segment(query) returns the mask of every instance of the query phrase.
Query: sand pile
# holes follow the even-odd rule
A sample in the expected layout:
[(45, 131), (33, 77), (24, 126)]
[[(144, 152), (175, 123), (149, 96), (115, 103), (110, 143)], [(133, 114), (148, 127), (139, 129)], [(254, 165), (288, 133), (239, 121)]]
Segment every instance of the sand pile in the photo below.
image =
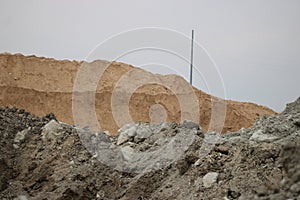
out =
[[(51, 112), (55, 113), (58, 120), (66, 123), (73, 124), (74, 122), (72, 110), (72, 92), (77, 73), (80, 67), (83, 62), (71, 61), (64, 60), (60, 61), (53, 59), (31, 56), (24, 56), (19, 54), (13, 55), (5, 53), (0, 55), (0, 106), (18, 107), (23, 108), (32, 113), (40, 116)], [(147, 84), (138, 88), (133, 92), (129, 102), (128, 109), (133, 121), (150, 122), (152, 117), (149, 114), (152, 105), (161, 104), (166, 111), (166, 121), (173, 122), (181, 122), (181, 112), (177, 96), (164, 86), (153, 84)], [(107, 130), (112, 133), (116, 133), (121, 126), (116, 121), (112, 113), (112, 94), (117, 84), (124, 76), (128, 72), (135, 67), (126, 64), (114, 62), (105, 70), (98, 84), (96, 91), (95, 105), (96, 115), (102, 130)], [(244, 103), (233, 101), (226, 101), (226, 117), (224, 126), (222, 132), (232, 131), (236, 131), (243, 127), (249, 127), (253, 124), (257, 117), (267, 116), (275, 114), (271, 109), (251, 103)], [(192, 89), (198, 100), (197, 110), (199, 108), (200, 116), (199, 122), (204, 130), (208, 130), (211, 119), (211, 115), (212, 99), (218, 102), (218, 99), (207, 94), (195, 88)], [(173, 75), (167, 76), (155, 75), (158, 79), (165, 80), (169, 80), (175, 83), (183, 80), (181, 77)], [(95, 64), (103, 65), (109, 63), (105, 61), (96, 61)]]

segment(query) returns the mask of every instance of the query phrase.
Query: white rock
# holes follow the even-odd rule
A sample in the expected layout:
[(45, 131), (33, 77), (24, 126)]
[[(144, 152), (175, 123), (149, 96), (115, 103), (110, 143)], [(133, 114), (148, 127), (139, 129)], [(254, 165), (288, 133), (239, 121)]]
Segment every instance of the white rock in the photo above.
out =
[(124, 133), (126, 133), (130, 138), (134, 137), (137, 133), (136, 132), (136, 126), (134, 126), (130, 127), (130, 128), (125, 130)]
[(217, 181), (219, 174), (220, 173), (214, 172), (210, 172), (208, 173), (203, 177), (202, 182), (203, 180), (203, 185), (205, 188), (209, 188), (213, 186), (213, 183), (214, 185)]
[(123, 132), (133, 126), (135, 126), (135, 124), (133, 123), (129, 123), (131, 124), (126, 124), (119, 129), (118, 131), (119, 135), (122, 131)]
[(137, 133), (135, 137), (138, 139), (145, 139), (151, 136), (152, 134), (152, 130), (148, 127), (139, 127), (136, 132)]
[(120, 145), (128, 141), (130, 138), (127, 134), (124, 133), (126, 132), (123, 132), (118, 136), (117, 145)]
[(133, 124), (130, 125), (132, 126), (127, 125), (123, 126), (118, 132), (119, 132), (118, 140), (117, 141), (117, 145), (120, 145), (128, 141), (135, 136), (136, 136), (137, 133), (136, 132), (137, 129), (135, 125)]
[(123, 154), (125, 160), (129, 161), (133, 159), (134, 151), (134, 149), (129, 146), (124, 146), (126, 147), (122, 147), (121, 150)]
[(45, 141), (49, 139), (51, 139), (60, 134), (61, 126), (59, 123), (54, 120), (52, 120), (44, 126), (42, 128), (42, 140)]
[(266, 134), (263, 133), (262, 130), (257, 130), (259, 131), (254, 132), (250, 138), (250, 141), (265, 142), (270, 142), (274, 141), (278, 139), (278, 137)]

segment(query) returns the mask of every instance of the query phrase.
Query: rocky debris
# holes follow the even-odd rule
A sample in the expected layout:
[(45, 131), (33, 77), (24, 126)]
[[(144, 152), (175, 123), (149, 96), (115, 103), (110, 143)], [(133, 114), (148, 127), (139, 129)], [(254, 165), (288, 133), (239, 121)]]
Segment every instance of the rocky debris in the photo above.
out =
[[(179, 158), (187, 149), (193, 141), (196, 136), (198, 138), (196, 129), (183, 127), (175, 123), (164, 123), (158, 124), (142, 123), (138, 123), (128, 124), (119, 129), (119, 136), (115, 139), (110, 139), (108, 143), (102, 145), (101, 149), (97, 147), (99, 144), (94, 147), (98, 151), (97, 155), (101, 155), (100, 159), (108, 165), (113, 165), (116, 169), (139, 173), (151, 170), (163, 168)], [(110, 151), (104, 151), (102, 150), (105, 145), (109, 147)], [(114, 162), (118, 159), (118, 163)], [(88, 144), (86, 145), (90, 146), (92, 145)]]
[[(196, 127), (173, 123), (152, 124), (142, 123), (135, 123), (122, 127), (117, 137), (103, 132), (93, 133), (86, 129), (75, 127), (57, 122), (53, 115), (40, 118), (15, 108), (0, 108), (0, 171), (0, 199), (12, 199), (22, 196), (28, 199), (156, 199), (237, 199), (271, 200), (300, 199), (300, 127), (296, 124), (300, 119), (300, 98), (294, 102), (288, 105), (284, 112), (276, 116), (258, 119), (253, 127), (222, 135), (206, 133)], [(50, 132), (53, 137), (45, 141), (43, 139), (46, 127), (55, 127)], [(126, 135), (127, 139), (118, 144), (120, 135)], [(203, 147), (210, 147), (207, 154), (203, 154)], [(19, 144), (19, 148), (15, 149), (12, 144)]]

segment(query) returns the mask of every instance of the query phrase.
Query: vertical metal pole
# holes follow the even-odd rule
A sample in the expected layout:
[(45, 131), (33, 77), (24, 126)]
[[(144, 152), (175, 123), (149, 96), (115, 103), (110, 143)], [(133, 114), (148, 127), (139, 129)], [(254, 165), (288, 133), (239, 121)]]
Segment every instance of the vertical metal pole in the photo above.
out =
[(191, 45), (191, 53), (190, 68), (190, 83), (192, 86), (192, 80), (193, 66), (193, 51), (194, 43), (193, 45), (194, 41), (194, 30), (192, 30), (192, 34)]

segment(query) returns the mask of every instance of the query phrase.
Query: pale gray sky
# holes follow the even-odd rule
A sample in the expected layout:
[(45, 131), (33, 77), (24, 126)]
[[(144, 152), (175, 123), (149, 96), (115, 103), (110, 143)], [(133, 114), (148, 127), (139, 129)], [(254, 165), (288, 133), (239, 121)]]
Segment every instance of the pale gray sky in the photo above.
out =
[[(111, 36), (127, 30), (145, 27), (158, 27), (172, 29), (189, 36), (191, 29), (195, 29), (197, 42), (204, 46), (220, 70), (226, 92), (226, 98), (242, 101), (250, 101), (269, 106), (277, 111), (281, 111), (287, 102), (292, 101), (300, 95), (298, 87), (300, 83), (300, 0), (222, 0), (187, 0), (183, 1), (175, 0), (129, 0), (125, 1), (103, 0), (96, 1), (88, 0), (29, 0), (25, 1), (3, 0), (0, 3), (0, 52), (21, 53), (28, 55), (32, 54), (60, 59), (84, 60), (96, 46)], [(123, 60), (133, 64), (139, 64), (130, 56)], [(188, 79), (188, 65), (180, 73)], [(103, 56), (99, 59), (108, 59)], [(166, 56), (160, 59), (168, 59)]]

